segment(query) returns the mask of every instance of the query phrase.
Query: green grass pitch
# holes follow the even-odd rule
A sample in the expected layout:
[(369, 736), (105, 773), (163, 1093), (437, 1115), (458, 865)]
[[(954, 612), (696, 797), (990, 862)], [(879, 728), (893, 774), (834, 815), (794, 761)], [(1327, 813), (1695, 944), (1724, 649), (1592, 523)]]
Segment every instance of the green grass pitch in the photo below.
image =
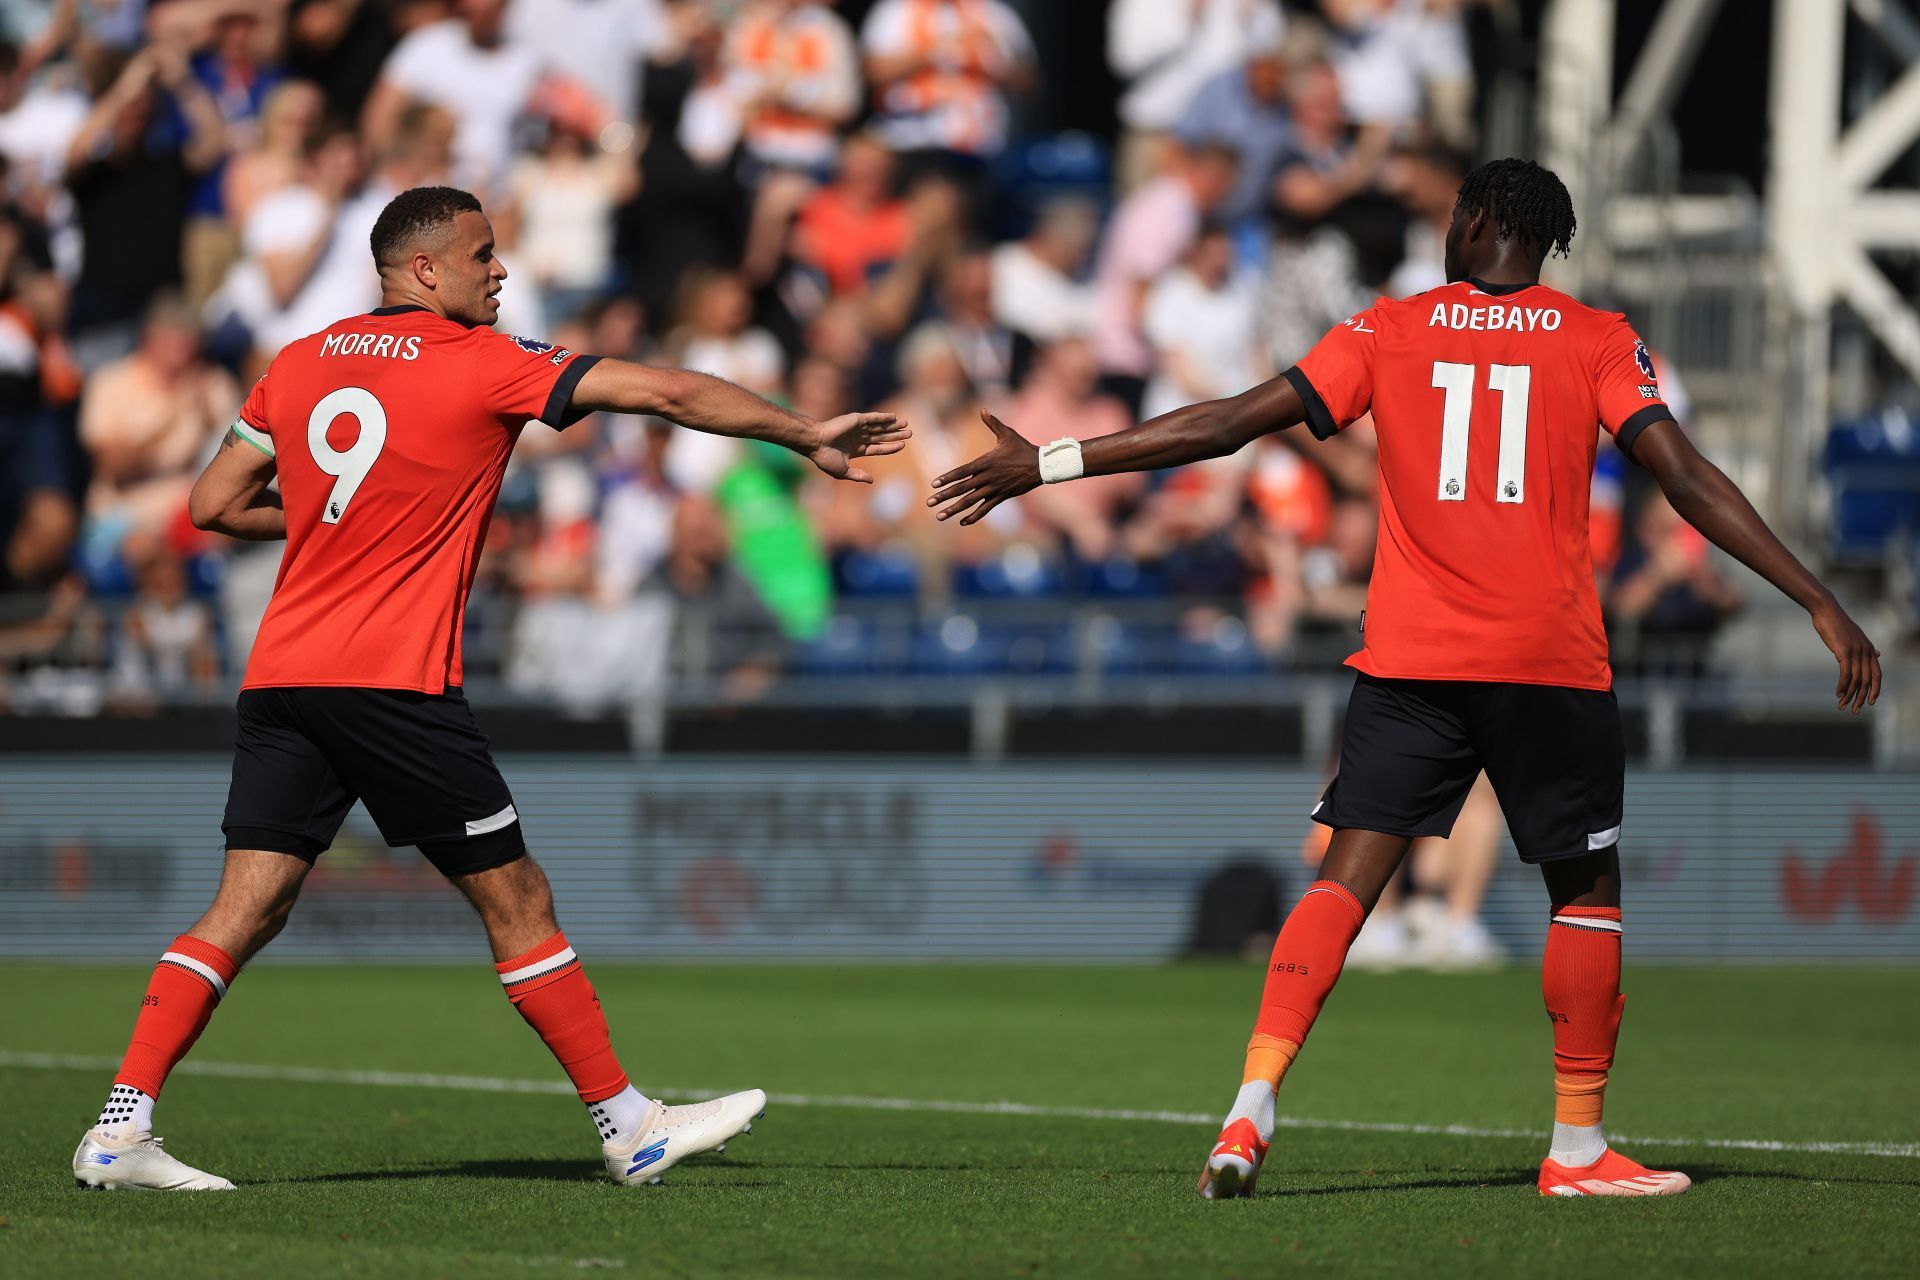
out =
[[(832, 1096), (1215, 1114), (1230, 1101), (1260, 977), (1252, 965), (1134, 968), (626, 967), (589, 961), (625, 1062), (642, 1088), (763, 1088), (810, 1101), (775, 1102), (752, 1136), (672, 1172), (664, 1187), (622, 1190), (601, 1179), (590, 1122), (571, 1096), (337, 1081), (350, 1070), (565, 1082), (500, 994), (490, 969), (258, 966), (241, 978), (190, 1062), (310, 1069), (323, 1080), (176, 1075), (161, 1103), (158, 1127), (181, 1157), (239, 1182), (235, 1195), (81, 1194), (67, 1160), (107, 1089), (108, 1070), (25, 1064), (33, 1054), (117, 1057), (145, 978), (138, 968), (10, 968), (0, 1015), (0, 1273), (9, 1276), (563, 1276), (610, 1270), (646, 1276), (1250, 1276), (1303, 1266), (1344, 1274), (1920, 1275), (1920, 970), (1629, 969), (1627, 1018), (1607, 1119), (1631, 1155), (1691, 1171), (1698, 1185), (1678, 1200), (1544, 1201), (1531, 1186), (1543, 1141), (1488, 1132), (1543, 1129), (1550, 1116), (1549, 1029), (1528, 969), (1469, 976), (1349, 975), (1282, 1095), (1282, 1114), (1313, 1123), (1282, 1130), (1255, 1200), (1206, 1204), (1192, 1190), (1214, 1128), (1204, 1121), (849, 1106)], [(1480, 1134), (1336, 1128), (1329, 1121), (1465, 1127)], [(1705, 1140), (1774, 1141), (1787, 1149), (1710, 1144)]]

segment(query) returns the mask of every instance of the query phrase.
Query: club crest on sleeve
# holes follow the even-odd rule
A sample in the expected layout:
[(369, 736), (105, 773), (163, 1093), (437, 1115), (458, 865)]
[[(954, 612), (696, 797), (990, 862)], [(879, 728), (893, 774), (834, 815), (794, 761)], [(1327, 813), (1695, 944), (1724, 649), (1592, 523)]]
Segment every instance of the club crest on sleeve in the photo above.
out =
[(1656, 381), (1655, 367), (1649, 350), (1644, 341), (1636, 341), (1635, 358), (1638, 366), (1644, 377), (1649, 381)]
[(543, 354), (554, 349), (553, 344), (517, 335), (509, 335), (511, 341), (530, 354)]

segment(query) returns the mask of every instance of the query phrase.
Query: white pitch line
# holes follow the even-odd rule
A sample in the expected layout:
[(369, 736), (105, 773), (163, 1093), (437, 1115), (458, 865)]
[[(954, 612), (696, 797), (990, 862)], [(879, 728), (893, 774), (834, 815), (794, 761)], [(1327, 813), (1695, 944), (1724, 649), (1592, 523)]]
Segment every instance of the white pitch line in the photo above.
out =
[[(368, 1070), (350, 1070), (189, 1060), (174, 1068), (174, 1074), (303, 1083), (433, 1089), (499, 1093), (574, 1096), (572, 1086), (562, 1081)], [(1020, 1103), (909, 1099), (850, 1095), (775, 1094), (769, 1094), (769, 1102), (789, 1106), (974, 1115), (996, 1115), (1120, 1122), (1149, 1122), (1212, 1126), (1221, 1122), (1215, 1113), (1094, 1108)], [(1650, 1146), (1855, 1155), (1920, 1159), (1920, 1143), (1858, 1142), (1795, 1142), (1778, 1140), (1614, 1135), (1613, 1141)], [(1550, 1134), (1546, 1130), (1279, 1117), (1275, 1121), (1281, 1128), (1492, 1139), (1545, 1140)], [(113, 1071), (121, 1064), (118, 1058), (0, 1050), (0, 1066), (46, 1070)], [(712, 1096), (721, 1090), (655, 1086), (659, 1096), (694, 1098)]]

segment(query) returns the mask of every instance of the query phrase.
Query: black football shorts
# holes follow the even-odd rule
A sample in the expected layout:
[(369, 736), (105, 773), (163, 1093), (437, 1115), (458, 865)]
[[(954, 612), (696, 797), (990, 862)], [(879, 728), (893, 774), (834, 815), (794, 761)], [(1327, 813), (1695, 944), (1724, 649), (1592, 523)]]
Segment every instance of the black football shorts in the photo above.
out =
[(1578, 856), (1616, 845), (1622, 824), (1625, 741), (1613, 692), (1529, 684), (1385, 679), (1359, 673), (1350, 699), (1337, 773), (1311, 815), (1321, 824), (1411, 837), (1448, 836), (1478, 773), (1485, 769), (1522, 860), (1535, 863)]
[(223, 825), (227, 848), (283, 852), (311, 861), (328, 848), (355, 800), (362, 800), (389, 846), (415, 845), (444, 875), (462, 875), (503, 865), (525, 855), (526, 847), (513, 800), (459, 687), (440, 694), (350, 687), (291, 687), (243, 690), (237, 702), (238, 723), (232, 780)]

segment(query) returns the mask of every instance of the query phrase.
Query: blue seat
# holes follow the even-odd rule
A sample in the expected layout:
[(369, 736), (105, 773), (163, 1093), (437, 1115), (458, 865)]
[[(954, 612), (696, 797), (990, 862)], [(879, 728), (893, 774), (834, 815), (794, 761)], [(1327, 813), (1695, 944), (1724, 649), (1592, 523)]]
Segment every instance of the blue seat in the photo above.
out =
[(844, 615), (838, 615), (830, 619), (820, 635), (795, 647), (793, 665), (800, 674), (827, 677), (848, 677), (876, 674), (880, 667), (878, 628), (873, 622)]
[(1832, 519), (1828, 534), (1828, 552), (1837, 563), (1864, 566), (1883, 565), (1888, 549), (1900, 539), (1920, 533), (1920, 424), (1902, 408), (1890, 407), (1861, 418), (1839, 422), (1830, 429), (1822, 453), (1822, 469), (1832, 497)]
[(843, 596), (862, 599), (897, 599), (914, 597), (918, 590), (918, 565), (911, 557), (897, 553), (852, 551), (843, 556), (836, 567), (837, 584)]
[(968, 614), (957, 613), (921, 624), (915, 631), (907, 666), (913, 674), (929, 676), (952, 676), (984, 674), (1001, 670), (1006, 659), (1004, 648), (1005, 637), (979, 625), (978, 621)]
[(1032, 210), (1049, 198), (1068, 195), (1092, 199), (1105, 205), (1111, 193), (1111, 155), (1106, 143), (1090, 134), (1078, 131), (1065, 131), (1057, 134), (1016, 139), (993, 162), (996, 183), (1015, 205)]
[(997, 624), (981, 628), (985, 645), (985, 660), (994, 672), (1019, 675), (1066, 675), (1075, 669), (1074, 635), (1071, 625), (1065, 622), (1037, 622), (1016, 624)]
[(1059, 570), (1029, 547), (1017, 546), (979, 564), (955, 565), (952, 574), (952, 589), (955, 596), (964, 599), (1032, 599), (1059, 596), (1065, 583)]
[(1086, 623), (1083, 641), (1090, 653), (1091, 660), (1101, 673), (1111, 675), (1139, 674), (1156, 668), (1154, 646), (1147, 629), (1128, 625), (1112, 617), (1096, 616)]
[(1155, 567), (1122, 557), (1115, 557), (1104, 561), (1086, 564), (1080, 567), (1081, 587), (1085, 594), (1094, 598), (1120, 599), (1129, 598), (1157, 598), (1166, 595), (1165, 582)]
[(1266, 667), (1265, 659), (1253, 642), (1243, 621), (1228, 616), (1219, 620), (1204, 637), (1182, 636), (1174, 646), (1174, 668), (1183, 674), (1225, 676), (1242, 676), (1256, 674)]
[(194, 556), (185, 563), (189, 592), (196, 597), (205, 598), (217, 597), (225, 577), (228, 561), (225, 556), (210, 553)]
[(130, 597), (135, 593), (136, 585), (132, 568), (120, 553), (118, 547), (91, 546), (83, 539), (75, 552), (76, 565), (86, 582), (89, 594), (97, 598), (119, 598)]

